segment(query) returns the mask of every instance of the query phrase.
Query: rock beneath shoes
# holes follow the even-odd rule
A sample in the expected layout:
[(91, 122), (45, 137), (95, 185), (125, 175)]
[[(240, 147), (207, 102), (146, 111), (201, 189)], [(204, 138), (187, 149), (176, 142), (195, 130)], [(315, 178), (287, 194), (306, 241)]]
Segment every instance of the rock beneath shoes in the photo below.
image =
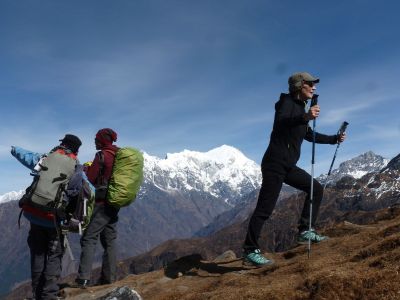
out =
[(143, 300), (141, 296), (134, 290), (129, 288), (130, 287), (122, 286), (124, 287), (119, 287), (114, 289), (110, 292), (107, 294), (99, 298), (96, 299), (100, 300)]

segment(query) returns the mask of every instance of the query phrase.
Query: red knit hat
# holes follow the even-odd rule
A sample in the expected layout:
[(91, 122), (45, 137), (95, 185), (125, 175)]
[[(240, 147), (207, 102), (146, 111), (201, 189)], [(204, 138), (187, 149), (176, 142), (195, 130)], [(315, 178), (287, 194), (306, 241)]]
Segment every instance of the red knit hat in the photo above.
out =
[(96, 140), (97, 140), (103, 145), (110, 145), (114, 142), (117, 141), (117, 133), (113, 130), (109, 128), (103, 128), (98, 131), (96, 135)]

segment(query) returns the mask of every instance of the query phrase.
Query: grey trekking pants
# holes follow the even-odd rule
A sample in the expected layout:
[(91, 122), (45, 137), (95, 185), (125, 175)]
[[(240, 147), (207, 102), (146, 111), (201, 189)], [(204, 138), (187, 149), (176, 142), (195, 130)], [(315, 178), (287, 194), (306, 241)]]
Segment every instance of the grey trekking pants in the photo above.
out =
[(59, 289), (57, 282), (60, 277), (61, 273), (63, 250), (63, 236), (58, 237), (56, 229), (41, 226), (31, 223), (31, 227), (29, 233), (27, 241), (30, 249), (31, 259), (31, 274), (33, 298), (37, 300), (44, 300), (57, 299), (57, 296)]
[(100, 241), (104, 251), (102, 259), (101, 283), (113, 283), (116, 279), (116, 243), (117, 233), (116, 226), (118, 219), (118, 212), (119, 210), (109, 205), (100, 203), (101, 204), (96, 203), (93, 211), (92, 218), (81, 239), (81, 252), (80, 263), (78, 273), (78, 279), (90, 280), (93, 260), (98, 239), (100, 236)]

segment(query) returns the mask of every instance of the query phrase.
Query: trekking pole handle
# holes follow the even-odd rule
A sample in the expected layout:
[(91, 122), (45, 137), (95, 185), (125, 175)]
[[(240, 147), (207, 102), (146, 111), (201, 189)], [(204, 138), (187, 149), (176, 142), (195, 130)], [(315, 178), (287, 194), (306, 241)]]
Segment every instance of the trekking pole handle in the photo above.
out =
[(338, 139), (338, 145), (340, 144), (339, 139), (340, 135), (341, 135), (346, 131), (347, 127), (349, 124), (348, 122), (344, 121), (341, 126), (339, 130), (338, 131), (337, 135)]
[(349, 125), (349, 123), (345, 121), (344, 121), (341, 126), (338, 132), (339, 135), (343, 134), (346, 130), (348, 125)]
[(314, 94), (312, 97), (310, 107), (314, 106), (318, 104), (318, 99), (319, 95), (318, 94)]

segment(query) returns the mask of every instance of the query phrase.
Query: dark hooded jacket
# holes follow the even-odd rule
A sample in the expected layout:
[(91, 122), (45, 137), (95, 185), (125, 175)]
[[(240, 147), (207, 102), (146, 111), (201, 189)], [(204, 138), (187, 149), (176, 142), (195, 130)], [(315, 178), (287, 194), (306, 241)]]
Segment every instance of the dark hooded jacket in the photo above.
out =
[[(289, 168), (295, 166), (300, 157), (301, 146), (304, 139), (310, 142), (313, 140), (313, 132), (306, 119), (306, 113), (305, 109), (307, 102), (295, 99), (289, 94), (282, 93), (279, 100), (275, 105), (275, 113), (274, 122), (269, 145), (263, 157), (262, 165), (281, 169), (282, 167)], [(337, 135), (325, 135), (315, 132), (316, 143), (325, 144), (336, 144), (338, 139)]]

